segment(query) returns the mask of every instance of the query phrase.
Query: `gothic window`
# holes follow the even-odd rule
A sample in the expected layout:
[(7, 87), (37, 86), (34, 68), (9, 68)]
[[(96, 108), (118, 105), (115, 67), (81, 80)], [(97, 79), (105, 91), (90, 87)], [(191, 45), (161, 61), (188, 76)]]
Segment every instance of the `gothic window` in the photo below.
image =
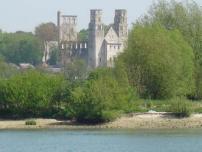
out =
[(101, 62), (101, 57), (100, 59), (100, 64)]

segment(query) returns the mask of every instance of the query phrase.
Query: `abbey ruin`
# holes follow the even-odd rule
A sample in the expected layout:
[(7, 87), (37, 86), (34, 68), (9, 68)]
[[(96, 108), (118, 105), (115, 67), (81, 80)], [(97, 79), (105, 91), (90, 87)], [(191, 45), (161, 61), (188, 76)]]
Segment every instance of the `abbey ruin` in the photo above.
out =
[(128, 37), (127, 11), (122, 9), (115, 10), (114, 23), (110, 24), (107, 29), (104, 26), (102, 19), (102, 10), (98, 9), (90, 10), (90, 21), (88, 29), (88, 41), (79, 41), (77, 37), (78, 34), (77, 29), (77, 16), (69, 15), (64, 15), (60, 12), (57, 13), (58, 38), (58, 44), (60, 52), (60, 65), (64, 65), (70, 62), (73, 57), (78, 57), (84, 59), (88, 65), (89, 68), (94, 68), (98, 67), (103, 66), (113, 67), (114, 60), (122, 51), (123, 53), (125, 43)]

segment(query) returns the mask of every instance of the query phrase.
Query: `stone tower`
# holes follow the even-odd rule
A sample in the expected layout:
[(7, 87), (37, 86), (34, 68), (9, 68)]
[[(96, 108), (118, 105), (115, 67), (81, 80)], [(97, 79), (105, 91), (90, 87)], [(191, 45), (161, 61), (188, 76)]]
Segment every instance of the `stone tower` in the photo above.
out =
[(90, 11), (90, 16), (89, 31), (89, 35), (88, 52), (88, 64), (90, 68), (95, 68), (99, 66), (101, 64), (102, 60), (102, 46), (104, 38), (104, 30), (102, 20), (102, 10), (96, 9)]
[(64, 66), (69, 63), (71, 62), (72, 53), (73, 45), (76, 41), (77, 43), (77, 16), (71, 15), (62, 15), (61, 12), (58, 12), (57, 15), (58, 39), (58, 43), (60, 51), (60, 65)]
[(128, 35), (128, 31), (127, 18), (127, 11), (123, 9), (118, 9), (116, 10), (115, 11), (114, 24), (114, 28), (117, 33), (117, 34), (120, 39), (120, 41), (124, 41), (127, 40)]
[(68, 42), (77, 41), (77, 16), (69, 15), (62, 15), (61, 12), (58, 12), (58, 21), (57, 21), (59, 33), (58, 38), (59, 36), (59, 42)]

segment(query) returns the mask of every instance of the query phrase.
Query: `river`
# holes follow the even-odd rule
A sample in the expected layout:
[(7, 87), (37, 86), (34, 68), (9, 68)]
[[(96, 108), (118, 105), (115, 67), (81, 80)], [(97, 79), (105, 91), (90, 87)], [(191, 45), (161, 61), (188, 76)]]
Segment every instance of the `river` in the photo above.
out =
[(53, 130), (0, 130), (0, 152), (198, 152), (202, 151), (202, 129), (189, 129), (167, 130), (57, 130), (51, 129)]

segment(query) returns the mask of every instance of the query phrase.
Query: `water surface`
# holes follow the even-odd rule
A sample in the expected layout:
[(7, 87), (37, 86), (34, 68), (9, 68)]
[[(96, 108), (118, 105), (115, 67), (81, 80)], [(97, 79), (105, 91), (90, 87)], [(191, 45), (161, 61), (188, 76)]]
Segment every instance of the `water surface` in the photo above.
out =
[(198, 152), (202, 150), (202, 130), (196, 129), (186, 129), (184, 130), (138, 130), (140, 131), (134, 130), (6, 130), (0, 131), (0, 152)]

